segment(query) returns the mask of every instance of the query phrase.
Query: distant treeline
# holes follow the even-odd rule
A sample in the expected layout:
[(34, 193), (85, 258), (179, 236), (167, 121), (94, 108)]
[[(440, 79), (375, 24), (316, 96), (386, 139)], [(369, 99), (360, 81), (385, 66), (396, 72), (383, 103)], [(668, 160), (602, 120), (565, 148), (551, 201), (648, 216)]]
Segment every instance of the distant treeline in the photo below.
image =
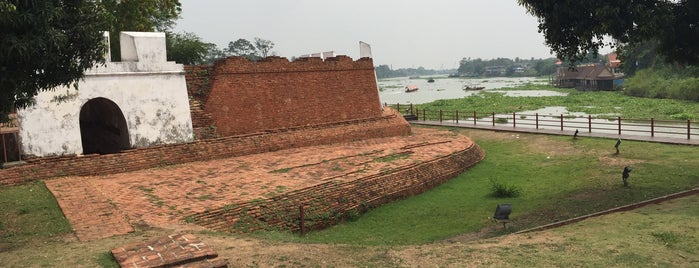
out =
[(457, 77), (490, 77), (494, 76), (505, 77), (528, 76), (541, 76), (554, 74), (558, 66), (556, 65), (557, 59), (553, 58), (543, 59), (522, 59), (518, 58), (512, 59), (504, 58), (500, 58), (489, 60), (465, 58), (460, 61), (460, 65), (458, 69), (444, 70), (438, 70), (426, 69), (422, 67), (416, 68), (409, 68), (393, 69), (388, 65), (380, 65), (375, 67), (377, 78), (406, 77), (427, 76), (431, 75), (444, 74)]
[(467, 58), (464, 58), (460, 61), (460, 65), (455, 75), (467, 77), (489, 77), (498, 76), (502, 77), (531, 76), (541, 76), (554, 74), (558, 66), (556, 65), (557, 59), (553, 58), (543, 59), (523, 59), (517, 58), (513, 59), (505, 58), (499, 58), (488, 60)]
[(380, 65), (375, 67), (376, 74), (379, 79), (385, 78), (400, 77), (406, 77), (425, 76), (441, 74), (450, 74), (456, 71), (454, 69), (448, 70), (438, 70), (426, 69), (422, 67), (416, 68), (409, 68), (393, 69), (388, 66), (390, 65)]

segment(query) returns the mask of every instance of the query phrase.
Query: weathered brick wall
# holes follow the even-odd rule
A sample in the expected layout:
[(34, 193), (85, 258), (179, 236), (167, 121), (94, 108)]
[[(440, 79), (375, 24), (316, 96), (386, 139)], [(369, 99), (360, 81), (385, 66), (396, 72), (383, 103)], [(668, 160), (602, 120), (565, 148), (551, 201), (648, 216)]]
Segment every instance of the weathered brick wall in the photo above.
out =
[(115, 154), (104, 155), (70, 156), (29, 159), (26, 164), (5, 169), (0, 169), (0, 185), (16, 184), (34, 180), (65, 176), (103, 175), (120, 173), (175, 164), (238, 156), (277, 150), (323, 144), (329, 144), (347, 141), (381, 137), (389, 137), (410, 134), (410, 126), (403, 118), (393, 111), (386, 111), (383, 116), (371, 118), (333, 122), (306, 127), (279, 129), (274, 129), (242, 135), (197, 141), (189, 143), (165, 145), (154, 147), (130, 150)]
[[(210, 74), (209, 80), (200, 80), (210, 83), (210, 90), (204, 106), (206, 112), (211, 115), (219, 135), (225, 136), (251, 133), (267, 129), (287, 128), (320, 124), (348, 120), (377, 117), (381, 116), (381, 110), (373, 64), (371, 58), (364, 58), (354, 61), (346, 56), (338, 56), (324, 61), (319, 58), (304, 58), (290, 62), (284, 57), (269, 57), (257, 62), (253, 62), (241, 57), (231, 57), (217, 62), (210, 71), (205, 71)], [(191, 69), (194, 74), (204, 73), (203, 69)]]
[(201, 103), (205, 103), (208, 97), (212, 82), (214, 78), (211, 74), (214, 70), (214, 66), (210, 65), (201, 65), (197, 66), (193, 65), (184, 65), (185, 74), (185, 78), (187, 86), (188, 95), (192, 98), (196, 99)]
[(375, 174), (354, 181), (336, 182), (331, 181), (311, 187), (277, 196), (273, 198), (242, 203), (187, 216), (182, 221), (198, 224), (214, 230), (235, 232), (242, 231), (252, 231), (264, 229), (281, 229), (299, 231), (299, 206), (303, 204), (306, 211), (304, 224), (307, 229), (319, 229), (327, 227), (345, 219), (364, 212), (368, 209), (424, 192), (456, 176), (482, 160), (485, 156), (484, 152), (475, 142), (465, 149), (433, 160)]

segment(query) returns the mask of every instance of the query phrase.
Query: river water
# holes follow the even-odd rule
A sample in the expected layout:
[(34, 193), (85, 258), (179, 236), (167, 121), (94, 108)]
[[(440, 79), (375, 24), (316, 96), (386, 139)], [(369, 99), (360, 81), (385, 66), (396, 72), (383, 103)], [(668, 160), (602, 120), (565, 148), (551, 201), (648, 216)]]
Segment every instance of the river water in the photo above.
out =
[[(457, 99), (473, 95), (483, 91), (490, 92), (499, 92), (513, 97), (528, 96), (564, 96), (568, 94), (549, 90), (497, 90), (506, 87), (513, 87), (529, 83), (540, 84), (545, 84), (547, 81), (531, 77), (505, 78), (452, 78), (434, 76), (435, 81), (430, 83), (426, 80), (430, 77), (423, 77), (418, 79), (402, 78), (380, 79), (378, 83), (380, 89), (379, 96), (382, 103), (390, 104), (418, 104), (430, 102), (441, 99)], [(565, 107), (554, 106), (532, 111), (518, 112), (516, 118), (523, 122), (525, 117), (531, 120), (535, 114), (551, 119), (556, 117), (560, 119), (561, 114), (565, 116), (563, 130), (573, 132), (577, 129), (581, 131), (586, 131), (589, 123), (593, 125), (595, 133), (606, 133), (613, 134), (618, 133), (618, 124), (612, 120), (594, 118), (590, 120), (585, 113), (576, 113), (567, 111)], [(664, 122), (654, 124), (655, 136), (677, 138), (686, 138), (689, 131), (696, 139), (698, 131), (693, 125), (690, 131), (684, 122), (678, 121), (674, 123)], [(622, 124), (622, 133), (632, 135), (649, 136), (652, 128), (648, 122), (629, 122), (625, 120)], [(540, 125), (539, 128), (546, 129), (561, 129), (559, 121), (544, 125)], [(478, 125), (492, 125), (492, 118), (487, 117), (476, 120)], [(495, 118), (511, 118), (504, 125), (512, 124), (512, 114), (496, 114)], [(405, 93), (405, 87), (409, 85), (413, 85), (419, 88), (416, 92)], [(463, 90), (464, 85), (486, 87), (482, 90)], [(534, 127), (534, 123), (527, 124), (517, 124), (518, 128)], [(462, 118), (468, 125), (472, 118)], [(618, 116), (615, 114), (609, 114), (606, 116)], [(599, 115), (591, 115), (595, 117)]]
[[(441, 99), (456, 99), (465, 97), (482, 92), (473, 90), (463, 90), (465, 85), (472, 86), (485, 87), (484, 91), (498, 92), (496, 89), (507, 87), (512, 87), (529, 83), (534, 83), (545, 84), (547, 81), (531, 77), (521, 77), (511, 78), (507, 77), (481, 78), (450, 78), (442, 76), (434, 76), (434, 82), (428, 83), (428, 76), (420, 78), (412, 79), (405, 77), (398, 78), (382, 79), (377, 82), (380, 90), (379, 96), (382, 103), (393, 104), (418, 104), (430, 102)], [(564, 95), (566, 94), (553, 91), (543, 90), (527, 90), (525, 91), (514, 91), (510, 92), (504, 91), (507, 95), (526, 96), (545, 96)], [(404, 88), (409, 85), (417, 86), (420, 89), (414, 92), (406, 93)]]

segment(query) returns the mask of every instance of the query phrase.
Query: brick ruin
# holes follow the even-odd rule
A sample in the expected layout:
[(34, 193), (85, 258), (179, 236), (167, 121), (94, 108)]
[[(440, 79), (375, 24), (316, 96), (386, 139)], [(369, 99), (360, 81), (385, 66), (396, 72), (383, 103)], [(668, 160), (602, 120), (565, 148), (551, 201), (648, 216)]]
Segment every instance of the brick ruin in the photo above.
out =
[[(239, 57), (231, 57), (207, 66), (185, 66), (187, 88), (195, 140), (191, 142), (126, 150), (119, 153), (106, 155), (69, 155), (28, 159), (26, 164), (0, 170), (0, 185), (11, 185), (30, 181), (68, 176), (107, 175), (197, 161), (202, 161), (317, 145), (341, 143), (367, 139), (411, 135), (410, 124), (392, 108), (381, 108), (372, 59), (364, 58), (354, 61), (345, 55), (322, 60), (318, 58), (302, 58), (292, 62), (280, 57), (269, 57), (256, 63)], [(457, 175), (482, 160), (486, 154), (473, 142), (468, 148), (427, 162), (412, 165), (342, 184), (328, 183), (268, 200), (265, 204), (252, 203), (242, 204), (235, 210), (223, 208), (192, 215), (182, 221), (193, 222), (218, 230), (231, 230), (241, 217), (263, 217), (265, 224), (295, 230), (294, 223), (298, 203), (311, 203), (315, 210), (311, 215), (324, 215), (308, 228), (314, 229), (321, 228), (341, 220), (348, 215), (423, 192)], [(276, 207), (275, 211), (267, 212), (268, 207)]]
[(187, 89), (190, 98), (190, 108), (196, 141), (187, 143), (172, 144), (127, 150), (111, 155), (69, 155), (23, 159), (26, 164), (0, 170), (0, 185), (57, 177), (123, 173), (136, 170), (175, 164), (251, 154), (312, 145), (410, 134), (410, 126), (402, 117), (389, 109), (381, 110), (372, 59), (365, 58), (355, 61), (346, 56), (338, 56), (324, 61), (319, 58), (305, 58), (290, 62), (286, 58), (269, 57), (259, 62), (253, 62), (241, 57), (231, 57), (208, 66), (185, 66)]

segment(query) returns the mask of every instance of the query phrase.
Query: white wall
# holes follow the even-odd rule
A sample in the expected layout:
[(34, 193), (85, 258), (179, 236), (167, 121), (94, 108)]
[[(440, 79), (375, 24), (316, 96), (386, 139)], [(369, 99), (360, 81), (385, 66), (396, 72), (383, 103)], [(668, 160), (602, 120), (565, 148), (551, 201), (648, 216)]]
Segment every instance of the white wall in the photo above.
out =
[(64, 87), (40, 93), (36, 98), (36, 105), (19, 111), (20, 131), (19, 131), (23, 154), (38, 156), (44, 156), (70, 154), (82, 154), (83, 150), (82, 145), (79, 120), (80, 110), (85, 103), (91, 99), (99, 97), (107, 98), (119, 106), (127, 122), (130, 143), (133, 148), (139, 148), (163, 144), (189, 142), (194, 139), (183, 65), (164, 61), (165, 50), (164, 33), (132, 33), (125, 41), (135, 43), (134, 49), (138, 59), (133, 59), (134, 53), (126, 53), (131, 57), (128, 62), (107, 62), (106, 66), (99, 66), (87, 72), (84, 79), (79, 82), (78, 89)]

